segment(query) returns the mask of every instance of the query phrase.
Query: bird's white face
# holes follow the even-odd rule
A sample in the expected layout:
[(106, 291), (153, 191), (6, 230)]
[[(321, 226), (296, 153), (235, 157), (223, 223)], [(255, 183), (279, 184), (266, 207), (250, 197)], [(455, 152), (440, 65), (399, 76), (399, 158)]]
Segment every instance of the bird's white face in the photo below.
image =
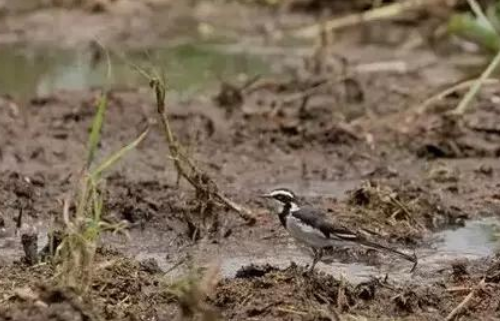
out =
[(295, 211), (299, 209), (296, 200), (294, 193), (289, 190), (285, 189), (275, 189), (269, 193), (264, 195), (263, 196), (272, 200), (277, 213), (281, 213), (286, 205), (290, 205), (290, 211)]

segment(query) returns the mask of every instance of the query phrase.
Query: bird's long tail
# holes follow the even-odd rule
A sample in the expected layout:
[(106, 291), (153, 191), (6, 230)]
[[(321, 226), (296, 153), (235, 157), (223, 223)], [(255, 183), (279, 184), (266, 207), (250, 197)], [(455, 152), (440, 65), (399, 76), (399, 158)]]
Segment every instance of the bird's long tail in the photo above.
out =
[(359, 243), (367, 247), (373, 248), (375, 249), (387, 251), (397, 255), (409, 261), (415, 264), (413, 266), (411, 270), (412, 273), (415, 269), (418, 263), (418, 259), (415, 253), (412, 255), (407, 254), (393, 248), (386, 246), (373, 242), (366, 240), (358, 240)]

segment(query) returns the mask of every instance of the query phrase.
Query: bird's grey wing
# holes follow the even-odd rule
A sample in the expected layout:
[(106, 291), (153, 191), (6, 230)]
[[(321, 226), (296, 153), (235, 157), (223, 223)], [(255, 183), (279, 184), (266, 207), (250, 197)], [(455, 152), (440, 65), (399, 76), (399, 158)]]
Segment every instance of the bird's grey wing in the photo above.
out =
[(293, 215), (307, 224), (315, 226), (322, 232), (324, 236), (332, 240), (355, 242), (366, 247), (389, 251), (402, 257), (405, 259), (414, 263), (412, 270), (413, 271), (417, 264), (418, 260), (415, 254), (413, 255), (409, 255), (387, 246), (373, 242), (358, 234), (344, 227), (337, 226), (326, 220), (324, 213), (314, 208), (309, 207), (305, 207), (291, 214)]
[(296, 211), (291, 214), (296, 217), (305, 223), (309, 225), (314, 226), (322, 232), (327, 238), (344, 240), (349, 241), (355, 241), (361, 238), (357, 234), (343, 227), (336, 226), (326, 220), (326, 216), (324, 212), (314, 208), (310, 207), (303, 207)]

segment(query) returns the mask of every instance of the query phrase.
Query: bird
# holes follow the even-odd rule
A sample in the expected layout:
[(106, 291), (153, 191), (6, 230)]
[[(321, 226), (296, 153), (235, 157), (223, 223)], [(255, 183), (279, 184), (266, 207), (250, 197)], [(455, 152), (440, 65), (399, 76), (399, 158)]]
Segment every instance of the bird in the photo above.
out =
[(357, 233), (344, 227), (338, 226), (328, 221), (325, 212), (320, 209), (309, 206), (300, 206), (295, 193), (289, 189), (285, 188), (277, 188), (268, 193), (261, 194), (262, 198), (270, 199), (276, 202), (281, 208), (278, 212), (278, 217), (281, 224), (289, 233), (293, 237), (298, 241), (308, 246), (312, 249), (314, 256), (308, 272), (312, 273), (317, 263), (321, 260), (325, 248), (332, 247), (350, 245), (354, 244), (398, 255), (404, 259), (414, 263), (411, 272), (413, 272), (418, 263), (416, 255), (409, 255), (393, 248), (376, 243)]

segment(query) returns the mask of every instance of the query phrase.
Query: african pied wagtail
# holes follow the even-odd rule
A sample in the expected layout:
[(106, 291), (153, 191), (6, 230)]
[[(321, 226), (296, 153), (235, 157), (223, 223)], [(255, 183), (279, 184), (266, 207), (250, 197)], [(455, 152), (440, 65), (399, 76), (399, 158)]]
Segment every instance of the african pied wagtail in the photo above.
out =
[(338, 227), (326, 221), (326, 214), (319, 210), (308, 206), (299, 207), (295, 194), (291, 191), (285, 188), (278, 188), (269, 193), (261, 196), (276, 201), (282, 208), (278, 216), (281, 223), (292, 236), (299, 241), (304, 243), (313, 249), (314, 257), (312, 264), (308, 272), (312, 272), (316, 264), (323, 257), (323, 248), (334, 246), (352, 245), (354, 243), (367, 247), (390, 252), (398, 255), (405, 259), (414, 263), (412, 270), (413, 271), (417, 264), (417, 259), (416, 254), (412, 256), (391, 248), (369, 241), (362, 236), (342, 227)]

